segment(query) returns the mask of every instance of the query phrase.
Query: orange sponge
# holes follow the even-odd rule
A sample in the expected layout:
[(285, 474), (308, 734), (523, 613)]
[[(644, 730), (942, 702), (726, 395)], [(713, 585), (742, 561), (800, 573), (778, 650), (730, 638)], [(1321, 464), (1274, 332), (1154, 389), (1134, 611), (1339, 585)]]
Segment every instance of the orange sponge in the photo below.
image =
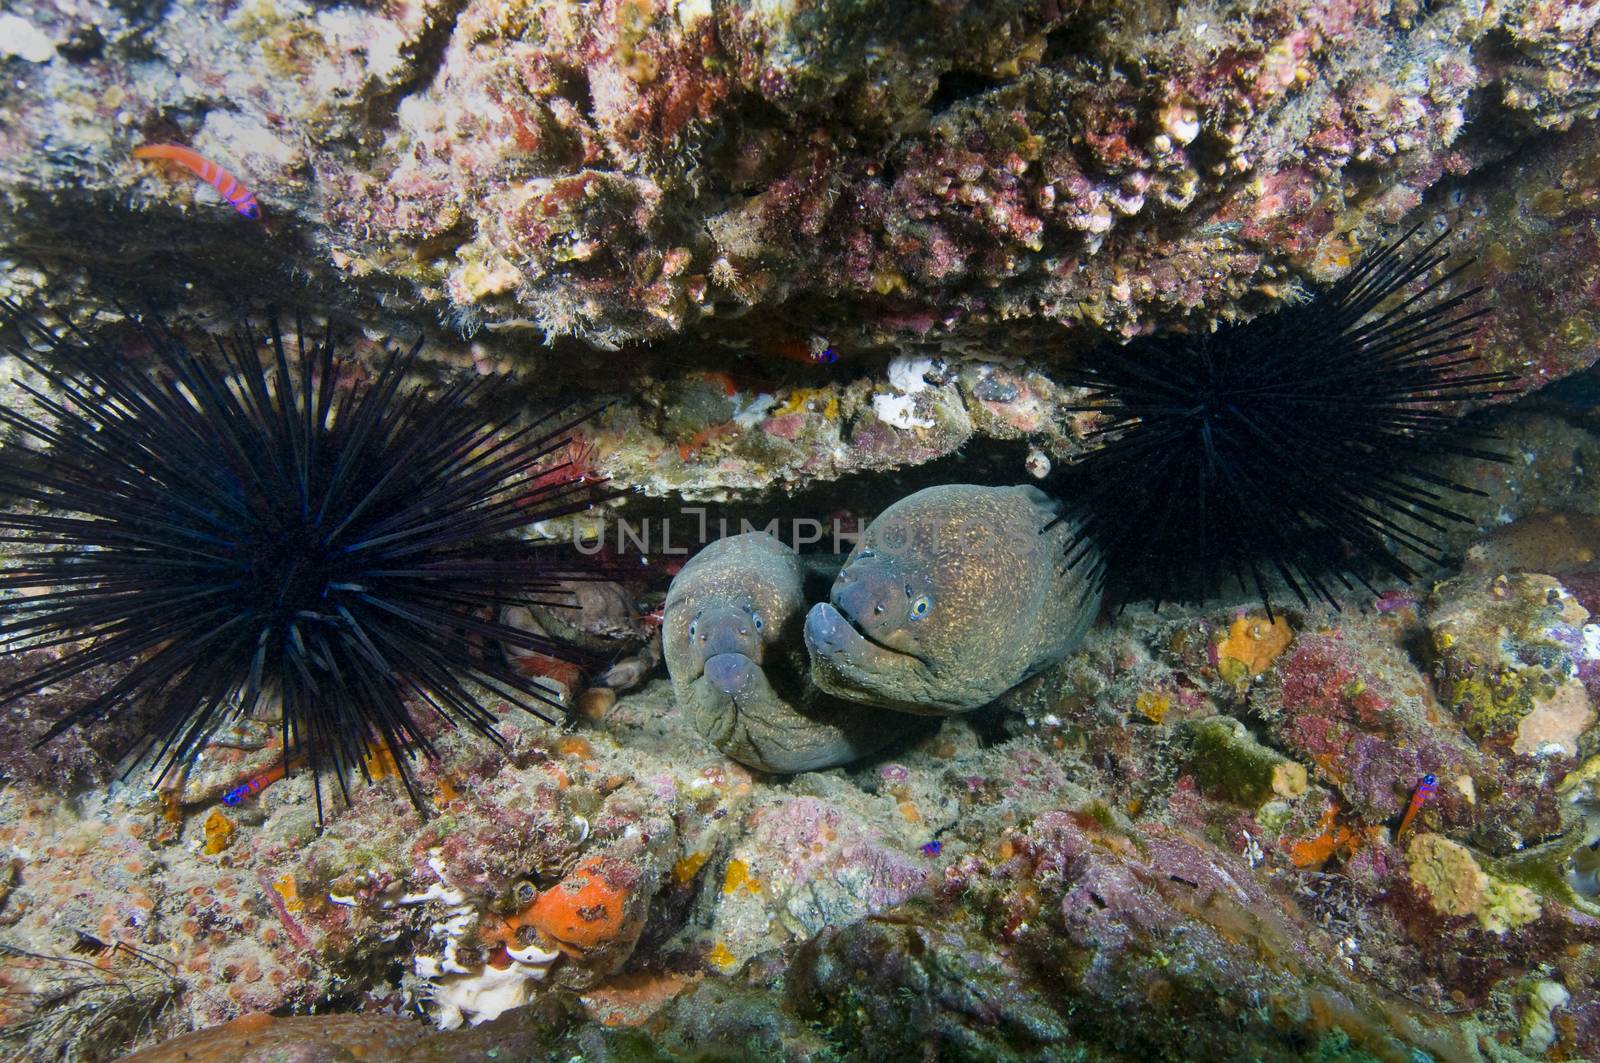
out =
[(625, 926), (625, 910), (630, 892), (628, 888), (612, 881), (603, 873), (604, 857), (594, 856), (583, 861), (558, 885), (540, 894), (527, 913), (527, 921), (560, 943), (582, 949), (594, 948), (618, 937)]

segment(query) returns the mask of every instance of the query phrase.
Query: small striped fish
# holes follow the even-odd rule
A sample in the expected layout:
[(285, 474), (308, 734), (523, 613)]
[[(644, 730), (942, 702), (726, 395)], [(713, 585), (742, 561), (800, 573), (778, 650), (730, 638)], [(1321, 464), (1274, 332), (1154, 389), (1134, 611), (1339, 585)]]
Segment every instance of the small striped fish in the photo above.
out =
[(1394, 837), (1397, 843), (1406, 833), (1412, 822), (1425, 803), (1433, 797), (1436, 792), (1438, 779), (1435, 774), (1429, 773), (1424, 775), (1415, 790)]
[(132, 153), (135, 158), (168, 160), (178, 163), (211, 185), (242, 215), (250, 219), (260, 218), (261, 211), (254, 195), (230, 172), (187, 147), (169, 144), (149, 144), (135, 148)]
[(223, 803), (231, 807), (238, 806), (246, 799), (254, 796), (273, 783), (283, 778), (286, 773), (285, 765), (281, 762), (248, 779), (242, 784), (226, 792), (223, 797)]

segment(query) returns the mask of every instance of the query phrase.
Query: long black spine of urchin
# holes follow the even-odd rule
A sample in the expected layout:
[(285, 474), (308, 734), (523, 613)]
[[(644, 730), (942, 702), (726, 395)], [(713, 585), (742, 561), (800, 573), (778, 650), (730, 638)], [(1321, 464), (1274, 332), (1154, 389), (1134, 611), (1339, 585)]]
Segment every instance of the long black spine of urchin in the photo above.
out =
[(158, 320), (139, 325), (153, 364), (147, 368), (72, 331), (58, 335), (5, 302), (5, 318), (43, 349), (12, 352), (49, 384), (44, 391), (25, 386), (35, 411), (0, 410), (0, 423), (44, 447), (35, 455), (14, 444), (0, 451), (0, 490), (14, 499), (0, 515), (1, 540), (21, 544), (14, 562), (0, 573), (0, 637), (7, 647), (56, 648), (57, 658), (0, 693), (0, 706), (61, 680), (123, 661), (135, 662), (95, 700), (71, 709), (44, 737), (136, 704), (156, 707), (150, 728), (128, 738), (132, 764), (150, 756), (162, 776), (193, 758), (226, 721), (255, 712), (265, 697), (279, 699), (285, 763), (304, 757), (315, 775), (320, 818), (322, 774), (333, 773), (343, 795), (352, 770), (365, 776), (368, 748), (386, 748), (413, 803), (422, 808), (407, 764), (411, 755), (434, 753), (413, 712), (418, 705), (500, 741), (480, 687), (549, 721), (560, 709), (547, 690), (484, 647), (490, 642), (573, 660), (578, 651), (505, 625), (493, 606), (515, 599), (561, 600), (561, 580), (596, 577), (595, 567), (577, 555), (534, 545), (511, 534), (520, 527), (584, 509), (612, 492), (559, 460), (581, 414), (559, 409), (519, 429), (478, 412), (505, 378), (471, 377), (433, 394), (403, 384), (421, 346), (392, 350), (373, 380), (343, 384), (332, 333), (310, 343), (301, 332), (292, 355), (275, 322), (264, 343), (249, 331), (193, 350)]
[(1477, 288), (1442, 297), (1438, 294), (1471, 263), (1437, 273), (1450, 256), (1440, 249), (1448, 232), (1408, 251), (1419, 225), (1307, 300), (1242, 324), (1225, 324), (1210, 333), (1153, 336), (1094, 352), (1062, 380), (1088, 390), (1086, 400), (1067, 409), (1099, 413), (1092, 451), (1062, 475), (1057, 488), (1081, 527), (1068, 561), (1090, 565), (1114, 602), (1205, 599), (1232, 580), (1270, 606), (1269, 584), (1274, 573), (1304, 605), (1315, 598), (1337, 607), (1340, 585), (1347, 594), (1377, 571), (1408, 581), (1418, 574), (1402, 553), (1439, 563), (1442, 522), (1468, 521), (1448, 503), (1448, 495), (1482, 493), (1429, 470), (1429, 456), (1451, 453), (1502, 461), (1499, 456), (1451, 439), (1454, 403), (1494, 396), (1516, 376), (1477, 368), (1470, 338), (1486, 308), (1472, 308)]

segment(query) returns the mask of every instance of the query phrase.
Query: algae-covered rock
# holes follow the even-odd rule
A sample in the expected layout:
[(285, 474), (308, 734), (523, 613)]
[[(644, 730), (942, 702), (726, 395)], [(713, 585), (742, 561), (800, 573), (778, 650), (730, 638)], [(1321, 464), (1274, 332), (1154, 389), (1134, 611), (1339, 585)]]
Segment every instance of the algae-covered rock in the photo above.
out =
[(1187, 767), (1201, 787), (1240, 804), (1255, 807), (1275, 798), (1295, 798), (1305, 794), (1308, 784), (1307, 768), (1258, 741), (1239, 720), (1219, 714), (1192, 725), (1193, 751)]
[(1436, 653), (1440, 698), (1454, 710), (1469, 733), (1480, 740), (1502, 736), (1525, 754), (1556, 752), (1576, 756), (1578, 739), (1596, 718), (1580, 676), (1581, 665), (1592, 660), (1594, 650), (1584, 631), (1590, 614), (1554, 577), (1535, 573), (1515, 572), (1495, 575), (1469, 574), (1439, 584), (1430, 599), (1427, 620)]
[(1558, 982), (1547, 980), (1538, 980), (1529, 991), (1524, 1007), (1522, 1022), (1522, 1047), (1526, 1051), (1538, 1054), (1544, 1054), (1556, 1041), (1558, 1034), (1552, 1014), (1570, 1001), (1571, 995), (1567, 988)]
[(1541, 912), (1540, 900), (1531, 888), (1495, 877), (1484, 871), (1469, 849), (1438, 834), (1420, 832), (1411, 838), (1406, 851), (1412, 883), (1422, 888), (1435, 911), (1443, 915), (1475, 916), (1483, 929), (1501, 934), (1539, 919)]
[(1467, 849), (1437, 834), (1419, 833), (1412, 837), (1407, 849), (1412, 881), (1427, 891), (1428, 899), (1437, 912), (1449, 915), (1469, 915), (1477, 912), (1488, 888), (1488, 877)]
[(1557, 789), (1564, 803), (1573, 813), (1577, 823), (1557, 851), (1553, 860), (1540, 861), (1544, 867), (1553, 871), (1558, 881), (1569, 891), (1566, 899), (1591, 915), (1600, 916), (1600, 755), (1590, 758), (1560, 783)]
[[(457, 326), (466, 338), (445, 356), (458, 364), (534, 366), (540, 384), (571, 376), (622, 399), (617, 414), (653, 424), (612, 470), (631, 482), (737, 492), (951, 454), (970, 437), (1031, 435), (1065, 457), (1082, 439), (1059, 415), (1050, 366), (1001, 366), (1017, 354), (1044, 363), (1105, 339), (1246, 317), (1337, 276), (1408, 214), (1421, 221), (1445, 211), (1478, 264), (1446, 291), (1486, 283), (1498, 306), (1476, 335), (1493, 367), (1517, 370), (1519, 392), (1588, 365), (1600, 323), (1592, 293), (1600, 270), (1592, 20), (1563, 4), (1315, 6), (1258, 0), (1221, 19), (1198, 7), (998, 3), (945, 12), (881, 3), (579, 5), (559, 1), (425, 0), (391, 6), (258, 2), (240, 5), (36, 1), (17, 8), (10, 37), (33, 43), (10, 56), (0, 258), (28, 265), (2, 282), (22, 298), (83, 300), (71, 279), (83, 264), (136, 285), (155, 275), (185, 278), (184, 298), (214, 306), (270, 302), (288, 271), (377, 328)], [(835, 383), (784, 353), (816, 342), (874, 382), (867, 402), (802, 404), (736, 448), (698, 447), (700, 433), (760, 422), (756, 409)], [(204, 184), (130, 158), (131, 149), (155, 137), (187, 145), (229, 170), (259, 197), (266, 217), (249, 225)], [(656, 417), (633, 385), (642, 344), (661, 344), (663, 362), (728, 373), (732, 393), (683, 396), (687, 417)], [(883, 361), (930, 350), (959, 359), (960, 396), (935, 400), (884, 387)], [(680, 469), (649, 475), (665, 446), (684, 448)], [(1000, 398), (1022, 379), (1038, 401)]]

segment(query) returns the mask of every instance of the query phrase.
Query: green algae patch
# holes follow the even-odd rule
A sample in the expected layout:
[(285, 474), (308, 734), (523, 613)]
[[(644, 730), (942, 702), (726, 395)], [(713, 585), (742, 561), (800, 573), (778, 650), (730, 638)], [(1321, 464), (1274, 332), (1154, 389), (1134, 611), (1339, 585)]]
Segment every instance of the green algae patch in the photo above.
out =
[[(1430, 602), (1432, 642), (1438, 658), (1439, 694), (1476, 740), (1517, 731), (1523, 720), (1561, 693), (1576, 670), (1571, 647), (1582, 645), (1582, 630), (1589, 613), (1552, 577), (1534, 573), (1515, 573), (1492, 576), (1468, 575), (1440, 584)], [(1538, 728), (1542, 733), (1560, 731), (1547, 724)]]
[(1226, 716), (1215, 716), (1191, 725), (1192, 751), (1188, 767), (1201, 789), (1242, 805), (1255, 807), (1277, 798), (1296, 798), (1307, 792), (1308, 778), (1305, 767), (1261, 743), (1236, 719)]

